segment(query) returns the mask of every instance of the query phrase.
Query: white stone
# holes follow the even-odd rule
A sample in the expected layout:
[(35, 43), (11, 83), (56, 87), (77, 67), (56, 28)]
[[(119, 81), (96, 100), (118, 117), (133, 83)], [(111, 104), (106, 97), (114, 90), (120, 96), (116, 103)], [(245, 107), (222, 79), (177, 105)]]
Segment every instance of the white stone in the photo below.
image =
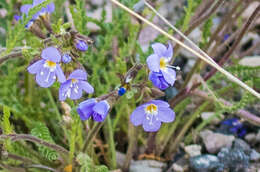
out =
[(260, 56), (250, 56), (252, 57), (248, 56), (239, 61), (239, 64), (244, 66), (255, 67), (260, 66)]
[(194, 145), (189, 145), (184, 147), (185, 152), (191, 157), (192, 157), (196, 156), (201, 155), (201, 146), (200, 145), (192, 144)]

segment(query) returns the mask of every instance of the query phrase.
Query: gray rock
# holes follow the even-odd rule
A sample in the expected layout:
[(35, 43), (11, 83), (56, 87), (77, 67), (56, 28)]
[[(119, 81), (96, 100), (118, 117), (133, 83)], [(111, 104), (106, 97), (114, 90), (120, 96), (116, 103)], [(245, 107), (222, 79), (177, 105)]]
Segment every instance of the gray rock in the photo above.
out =
[(184, 170), (182, 166), (175, 163), (172, 165), (172, 170), (175, 172), (184, 172)]
[(198, 156), (194, 157), (191, 157), (189, 161), (190, 163), (190, 167), (197, 172), (201, 172), (218, 171), (223, 171), (223, 167), (218, 158), (219, 157), (217, 157), (213, 155), (212, 155), (207, 154)]
[(169, 172), (181, 172), (188, 171), (189, 167), (189, 163), (188, 158), (187, 160), (184, 156), (178, 160), (166, 171)]
[(250, 165), (248, 169), (247, 168), (246, 172), (260, 172), (260, 163), (250, 163)]
[(215, 114), (215, 112), (204, 112), (201, 114), (201, 118), (204, 120), (207, 120), (211, 118), (214, 118), (210, 121), (214, 124), (218, 124), (220, 121), (220, 120), (224, 118), (224, 117), (222, 114), (220, 118), (216, 117), (218, 116), (213, 117)]
[(221, 163), (222, 164), (223, 164), (225, 169), (228, 169), (233, 172), (239, 172), (239, 171), (248, 169), (249, 165), (249, 156), (245, 154), (245, 153), (242, 149), (234, 148), (222, 148), (218, 155), (217, 155)]
[(252, 133), (250, 133), (246, 135), (245, 138), (246, 141), (252, 143), (250, 142), (254, 142), (256, 138), (256, 134)]
[(193, 144), (195, 145), (189, 145), (184, 147), (185, 152), (191, 157), (192, 157), (196, 156), (201, 155), (201, 146), (199, 145)]
[(248, 155), (250, 155), (251, 151), (252, 151), (250, 147), (244, 140), (240, 139), (235, 139), (233, 146), (235, 149), (239, 149), (243, 151)]
[(133, 7), (134, 11), (138, 13), (141, 13), (144, 9), (145, 8), (145, 4), (144, 0), (139, 0), (138, 3), (136, 3)]
[(256, 141), (259, 142), (260, 142), (260, 130), (259, 130), (256, 136)]
[(135, 161), (132, 163), (131, 163), (129, 171), (132, 172), (161, 172), (164, 167), (165, 169), (166, 165), (165, 163), (153, 160), (141, 160), (139, 161)]
[[(118, 167), (121, 167), (122, 168), (125, 161), (126, 155), (123, 153), (117, 151), (116, 154), (116, 159)], [(133, 160), (130, 162), (133, 163)]]
[(260, 153), (259, 153), (255, 150), (253, 149), (250, 154), (250, 160), (255, 161), (256, 161), (260, 160)]
[(215, 133), (209, 130), (202, 130), (204, 131), (200, 132), (200, 137), (202, 138), (208, 152), (211, 153), (217, 153), (221, 148), (226, 147), (231, 147), (232, 145), (233, 140), (234, 142), (235, 137), (231, 135), (226, 135), (219, 133)]

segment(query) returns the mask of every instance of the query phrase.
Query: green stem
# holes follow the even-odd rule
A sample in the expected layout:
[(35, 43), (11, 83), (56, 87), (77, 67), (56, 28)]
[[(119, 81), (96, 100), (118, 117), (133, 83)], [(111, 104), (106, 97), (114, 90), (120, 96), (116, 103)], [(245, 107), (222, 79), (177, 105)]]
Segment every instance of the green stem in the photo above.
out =
[(117, 165), (116, 160), (116, 153), (114, 139), (113, 135), (114, 135), (111, 121), (110, 116), (108, 116), (106, 122), (106, 126), (108, 137), (109, 150), (110, 158), (111, 158), (109, 163), (110, 169), (115, 169)]
[(181, 130), (180, 132), (176, 138), (173, 144), (170, 148), (170, 153), (174, 152), (177, 148), (177, 147), (183, 138), (185, 134), (191, 126), (195, 120), (201, 113), (210, 103), (208, 102), (204, 102), (203, 104), (199, 106), (199, 107), (190, 118)]
[(56, 116), (59, 122), (63, 121), (62, 120), (61, 115), (57, 106), (55, 102), (51, 92), (50, 89), (45, 89), (47, 90), (47, 94), (53, 107), (55, 111)]
[(190, 144), (192, 140), (192, 136), (195, 132), (195, 134), (198, 133), (207, 125), (214, 119), (219, 116), (220, 112), (216, 112), (216, 113), (209, 118), (210, 119), (205, 120), (197, 126), (193, 133), (191, 133), (187, 136), (186, 137), (184, 142), (186, 143), (184, 144)]
[[(51, 104), (53, 107), (55, 111), (56, 117), (58, 120), (59, 125), (62, 121), (62, 117), (60, 116), (62, 116), (59, 111), (58, 107), (54, 99), (50, 89), (46, 89), (47, 94), (50, 100)], [(63, 129), (64, 135), (67, 137), (65, 138), (69, 138), (69, 135), (64, 125), (61, 126), (61, 128)]]
[(87, 136), (86, 140), (84, 144), (83, 149), (83, 150), (81, 151), (86, 152), (87, 149), (89, 145), (92, 141), (95, 136), (99, 131), (101, 128), (103, 124), (103, 122), (98, 122), (100, 123), (95, 123), (93, 127), (90, 131), (88, 135)]

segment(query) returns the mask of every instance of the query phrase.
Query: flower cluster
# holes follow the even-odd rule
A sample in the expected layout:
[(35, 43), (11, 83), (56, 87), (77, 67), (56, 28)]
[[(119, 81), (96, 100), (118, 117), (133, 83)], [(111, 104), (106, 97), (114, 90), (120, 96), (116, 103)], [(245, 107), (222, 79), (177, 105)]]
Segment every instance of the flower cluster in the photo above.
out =
[[(173, 85), (176, 79), (176, 72), (171, 68), (177, 68), (173, 66), (170, 66), (169, 62), (170, 62), (173, 55), (173, 48), (169, 42), (168, 47), (160, 43), (156, 43), (152, 45), (154, 53), (147, 58), (147, 65), (150, 70), (149, 78), (152, 82), (154, 86), (162, 90), (164, 90), (170, 86), (174, 86)], [(160, 100), (152, 100), (137, 107), (132, 113), (130, 117), (131, 122), (136, 126), (143, 124), (142, 125), (145, 131), (150, 132), (154, 132), (158, 131), (160, 127), (162, 122), (166, 123), (171, 122), (175, 119), (175, 114), (173, 110), (172, 110), (167, 102)]]
[[(26, 24), (26, 28), (30, 28), (33, 25), (34, 21), (38, 20), (40, 17), (45, 18), (55, 10), (55, 6), (53, 2), (49, 4), (45, 7), (44, 7), (33, 15), (29, 22)], [(26, 15), (27, 16), (28, 16), (30, 9), (31, 9), (36, 6), (44, 2), (46, 0), (33, 0), (33, 3), (31, 4), (26, 4), (22, 6), (21, 5), (20, 11), (21, 13)], [(21, 17), (17, 15), (15, 17), (16, 20), (19, 20)]]
[[(86, 37), (77, 33), (72, 31), (70, 34), (72, 51), (68, 51), (68, 46), (67, 44), (63, 51), (62, 45), (54, 46), (50, 46), (43, 49), (41, 53), (41, 59), (32, 64), (27, 68), (28, 72), (35, 75), (35, 79), (38, 85), (45, 88), (52, 86), (57, 79), (60, 84), (59, 93), (59, 100), (64, 101), (68, 98), (74, 100), (81, 99), (83, 92), (90, 94), (94, 92), (94, 88), (87, 82), (87, 73), (81, 69), (77, 69), (73, 71), (66, 77), (62, 69), (62, 64), (66, 65), (76, 58), (78, 55), (74, 53), (75, 48), (78, 52), (78, 53), (88, 51), (88, 43)], [(147, 58), (147, 63), (149, 70), (150, 68), (149, 78), (156, 87), (163, 90), (174, 84), (176, 77), (176, 73), (169, 64), (173, 54), (171, 43), (167, 47), (160, 43), (156, 43), (152, 45), (154, 53)], [(106, 99), (94, 98), (88, 99), (80, 103), (77, 108), (77, 112), (82, 120), (88, 120), (90, 117), (97, 122), (103, 122), (108, 114), (112, 104), (121, 96), (123, 96), (130, 87), (130, 82), (136, 75), (141, 66), (137, 65), (133, 70), (129, 70), (125, 77), (124, 82), (120, 88), (112, 94), (108, 94)], [(130, 119), (135, 126), (142, 125), (145, 131), (152, 132), (159, 130), (162, 122), (168, 123), (173, 121), (175, 117), (174, 111), (170, 107), (168, 103), (161, 100), (152, 100), (141, 105), (131, 114)], [(26, 26), (32, 32), (41, 38), (45, 38), (45, 35), (35, 32), (32, 25), (34, 25), (34, 21), (40, 19), (48, 31), (53, 34), (51, 26), (46, 19), (55, 9), (54, 3), (50, 3), (39, 11), (35, 13), (30, 21)], [(46, 0), (34, 0), (32, 4), (26, 4), (21, 7), (21, 12), (28, 16), (30, 9), (45, 1)], [(36, 23), (36, 27), (41, 28)], [(18, 19), (21, 17), (17, 16), (15, 17)]]
[(47, 88), (48, 87), (52, 86), (56, 79), (56, 77), (61, 84), (59, 92), (59, 100), (64, 101), (67, 97), (73, 100), (81, 98), (82, 94), (82, 90), (83, 90), (88, 93), (92, 93), (94, 92), (94, 88), (86, 81), (87, 79), (87, 74), (84, 70), (78, 69), (72, 72), (69, 76), (67, 80), (62, 70), (60, 65), (61, 59), (61, 55), (58, 49), (54, 47), (47, 47), (42, 51), (41, 55), (41, 59), (31, 65), (27, 68), (28, 72), (36, 75), (35, 79), (39, 86)]

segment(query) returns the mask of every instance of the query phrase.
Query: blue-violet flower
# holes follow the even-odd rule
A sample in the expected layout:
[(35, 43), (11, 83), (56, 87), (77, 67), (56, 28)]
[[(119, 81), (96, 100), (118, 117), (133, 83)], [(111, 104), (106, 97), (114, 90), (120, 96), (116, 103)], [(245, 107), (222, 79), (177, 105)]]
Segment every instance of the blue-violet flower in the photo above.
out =
[(68, 53), (64, 53), (66, 54), (63, 54), (62, 58), (62, 62), (66, 64), (71, 62), (72, 58), (71, 57)]
[(84, 52), (87, 51), (88, 47), (87, 43), (85, 41), (81, 40), (77, 40), (76, 43), (75, 47), (80, 51)]
[[(55, 8), (55, 6), (53, 2), (49, 4), (45, 7), (44, 7), (39, 11), (33, 15), (32, 20), (34, 20), (38, 19), (39, 16), (46, 16), (44, 15), (49, 14), (53, 12), (54, 12)], [(36, 6), (45, 1), (46, 0), (33, 0), (33, 4), (26, 4), (22, 6), (21, 6), (20, 10), (22, 14), (23, 13), (27, 15), (28, 15), (29, 12), (31, 8), (32, 8)]]
[(36, 74), (36, 82), (42, 87), (50, 87), (55, 81), (57, 75), (59, 83), (62, 83), (66, 81), (66, 79), (62, 70), (59, 64), (59, 63), (61, 60), (61, 56), (59, 51), (54, 47), (48, 47), (44, 49), (41, 54), (42, 59), (34, 63), (27, 68), (28, 72), (32, 74)]
[(98, 102), (97, 103), (96, 99), (92, 98), (93, 99), (89, 99), (80, 103), (77, 109), (77, 111), (80, 116), (81, 120), (86, 120), (92, 117), (94, 121), (100, 122), (104, 121), (107, 115), (110, 108), (110, 107), (109, 103), (105, 100)]
[(147, 63), (148, 67), (150, 70), (149, 78), (155, 86), (159, 88), (160, 89), (165, 89), (169, 87), (169, 86), (173, 86), (174, 83), (176, 79), (176, 72), (171, 68), (177, 68), (173, 66), (168, 65), (173, 55), (173, 49), (171, 44), (169, 42), (168, 48), (164, 45), (160, 43), (156, 43), (152, 45), (153, 51), (154, 49), (154, 54), (150, 55), (147, 59)]
[(150, 101), (137, 107), (132, 113), (130, 117), (130, 119), (134, 126), (137, 126), (142, 124), (143, 127), (146, 132), (153, 132), (158, 131), (160, 127), (162, 122), (168, 123), (173, 121), (175, 118), (175, 114), (173, 110), (172, 110), (167, 102), (160, 100), (153, 100), (151, 101)]
[(85, 71), (78, 69), (77, 69), (70, 74), (67, 81), (61, 84), (59, 91), (59, 100), (62, 101), (66, 100), (67, 97), (73, 100), (75, 100), (81, 98), (82, 94), (82, 90), (83, 90), (88, 93), (92, 93), (94, 92), (94, 88), (86, 81), (87, 79), (87, 74)]

